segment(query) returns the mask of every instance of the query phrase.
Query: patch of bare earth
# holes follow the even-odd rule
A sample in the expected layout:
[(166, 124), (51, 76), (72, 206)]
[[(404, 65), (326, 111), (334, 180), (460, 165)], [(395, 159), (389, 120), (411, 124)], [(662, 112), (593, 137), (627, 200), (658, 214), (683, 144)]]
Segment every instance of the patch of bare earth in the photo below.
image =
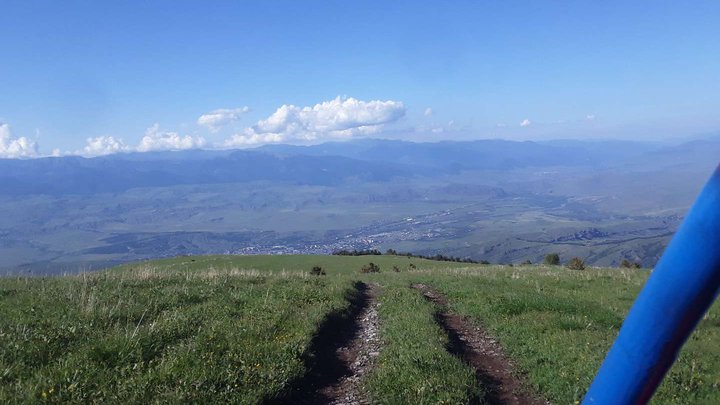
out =
[(329, 403), (335, 405), (370, 404), (362, 390), (363, 377), (371, 370), (379, 354), (381, 344), (379, 336), (379, 326), (378, 309), (380, 304), (377, 300), (380, 286), (370, 283), (367, 296), (371, 303), (359, 314), (359, 327), (355, 337), (348, 345), (337, 350), (338, 357), (346, 364), (350, 373), (344, 376), (335, 384), (322, 390), (325, 396), (330, 399)]
[(306, 374), (290, 382), (283, 392), (263, 400), (262, 404), (323, 404), (344, 405), (369, 403), (362, 390), (362, 379), (372, 367), (379, 353), (380, 347), (378, 313), (379, 304), (377, 299), (380, 289), (379, 285), (356, 282), (354, 291), (350, 292), (346, 298), (350, 304), (347, 309), (329, 314), (319, 326), (307, 352), (304, 356), (305, 367), (309, 370)]
[(464, 317), (449, 312), (447, 298), (432, 287), (425, 284), (414, 284), (412, 287), (420, 291), (427, 300), (434, 303), (440, 308), (436, 315), (436, 322), (445, 330), (449, 338), (448, 351), (461, 358), (476, 371), (476, 376), (486, 392), (485, 400), (491, 404), (528, 404), (537, 405), (549, 403), (531, 392), (515, 369), (512, 363), (505, 355), (500, 344), (483, 329), (473, 325)]

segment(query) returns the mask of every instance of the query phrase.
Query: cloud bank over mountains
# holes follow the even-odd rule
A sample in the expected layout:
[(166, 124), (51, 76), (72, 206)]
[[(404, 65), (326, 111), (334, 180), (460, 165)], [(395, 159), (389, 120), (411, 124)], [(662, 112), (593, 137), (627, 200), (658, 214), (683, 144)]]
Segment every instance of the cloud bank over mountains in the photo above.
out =
[(145, 135), (136, 149), (139, 152), (174, 150), (179, 150), (198, 149), (204, 147), (206, 143), (205, 139), (201, 137), (193, 137), (188, 135), (182, 136), (175, 132), (165, 132), (160, 130), (160, 126), (157, 123), (146, 130)]
[(86, 139), (86, 146), (81, 150), (71, 154), (91, 157), (126, 152), (172, 151), (182, 150), (197, 149), (204, 147), (206, 143), (205, 139), (201, 137), (183, 136), (175, 132), (162, 131), (157, 123), (145, 130), (145, 134), (136, 147), (132, 147), (125, 144), (123, 140), (112, 136), (103, 136)]
[(360, 135), (369, 135), (381, 131), (384, 125), (397, 121), (405, 115), (406, 109), (402, 102), (389, 100), (385, 101), (376, 100), (365, 102), (351, 97), (345, 98), (338, 97), (332, 100), (319, 103), (311, 107), (300, 107), (292, 105), (283, 105), (267, 118), (246, 129), (243, 133), (234, 135), (224, 143), (226, 147), (242, 146), (266, 143), (291, 142), (316, 142), (337, 139), (347, 139)]
[[(183, 133), (163, 129), (157, 122), (149, 127), (136, 145), (128, 144), (118, 136), (100, 136), (87, 138), (85, 146), (80, 150), (62, 152), (56, 148), (50, 154), (41, 152), (37, 141), (24, 137), (13, 137), (8, 124), (0, 122), (0, 159), (74, 155), (92, 157), (120, 153), (163, 151), (176, 151), (196, 149), (232, 149), (282, 143), (296, 145), (309, 145), (379, 134), (389, 136), (398, 132), (398, 125), (408, 112), (403, 102), (392, 100), (375, 100), (365, 101), (350, 97), (339, 97), (310, 106), (300, 106), (285, 104), (276, 109), (272, 114), (241, 130), (234, 125), (252, 111), (248, 106), (216, 109), (199, 116), (193, 124), (182, 124)], [(477, 132), (470, 127), (459, 127), (452, 118), (444, 125), (439, 125), (433, 107), (426, 107), (416, 112), (427, 121), (421, 125), (406, 127), (405, 132), (431, 136), (436, 140), (440, 135), (445, 139), (457, 134)], [(534, 132), (536, 127), (541, 130), (552, 124), (532, 121), (527, 117), (520, 121), (518, 126), (524, 131)], [(493, 128), (511, 135), (507, 138), (500, 134), (489, 132), (496, 138), (512, 139), (511, 125), (499, 123)], [(594, 112), (572, 122), (596, 123)], [(200, 134), (210, 135), (210, 141)], [(558, 121), (554, 124), (563, 124), (567, 121)]]
[[(136, 146), (129, 145), (121, 138), (114, 136), (102, 136), (87, 138), (86, 144), (82, 149), (72, 152), (53, 151), (51, 156), (74, 155), (93, 157), (117, 153), (184, 150), (206, 148), (220, 149), (253, 146), (271, 143), (283, 143), (304, 144), (319, 143), (330, 140), (339, 140), (380, 133), (387, 125), (398, 121), (406, 115), (406, 108), (402, 102), (390, 100), (378, 100), (364, 101), (349, 97), (337, 97), (333, 99), (310, 106), (283, 105), (268, 117), (220, 142), (211, 144), (203, 136), (183, 135), (177, 132), (163, 130), (157, 123), (146, 129), (145, 133)], [(48, 156), (39, 154), (39, 144), (26, 138), (12, 138), (8, 124), (0, 124), (0, 158), (27, 158)], [(197, 126), (215, 133), (240, 120), (242, 116), (250, 112), (250, 108), (246, 106), (237, 108), (217, 109), (201, 115), (196, 122)]]
[(39, 147), (37, 143), (25, 137), (15, 138), (12, 134), (8, 124), (0, 123), (0, 158), (30, 158), (39, 156)]
[(110, 154), (130, 151), (129, 147), (125, 145), (121, 139), (116, 139), (111, 136), (99, 136), (101, 137), (89, 138), (86, 141), (86, 145), (83, 150), (75, 153), (76, 154), (87, 156), (100, 156)]

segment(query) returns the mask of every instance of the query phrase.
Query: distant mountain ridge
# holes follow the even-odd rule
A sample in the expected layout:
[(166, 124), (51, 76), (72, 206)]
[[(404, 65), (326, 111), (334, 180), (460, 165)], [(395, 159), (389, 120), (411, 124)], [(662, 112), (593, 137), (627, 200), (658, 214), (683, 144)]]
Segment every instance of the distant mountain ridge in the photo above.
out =
[(214, 184), (259, 181), (284, 182), (299, 184), (333, 185), (345, 181), (386, 181), (395, 177), (432, 176), (457, 173), (466, 170), (506, 170), (530, 167), (542, 168), (559, 166), (570, 167), (605, 168), (656, 157), (664, 162), (693, 162), (699, 152), (706, 159), (713, 158), (720, 149), (720, 141), (694, 141), (672, 148), (663, 148), (651, 143), (624, 141), (575, 141), (523, 142), (499, 140), (483, 140), (462, 142), (448, 141), (433, 143), (420, 143), (391, 140), (364, 139), (355, 141), (328, 143), (313, 146), (267, 145), (255, 149), (211, 151), (205, 150), (120, 154), (91, 158), (71, 156), (23, 160), (0, 159), (0, 193), (7, 195), (46, 194), (83, 194), (103, 192), (117, 192), (140, 187), (153, 187), (190, 184)]
[(0, 249), (0, 272), (59, 273), (146, 259), (189, 254), (328, 253), (340, 249), (393, 249), (428, 255), (441, 254), (503, 263), (541, 260), (549, 252), (557, 252), (565, 259), (577, 256), (594, 265), (617, 265), (623, 258), (653, 266), (720, 155), (720, 139), (698, 139), (676, 145), (621, 141), (577, 141), (521, 142), (494, 140), (426, 143), (365, 139), (308, 146), (271, 145), (245, 150), (201, 150), (118, 154), (94, 158), (68, 157), (0, 161)]

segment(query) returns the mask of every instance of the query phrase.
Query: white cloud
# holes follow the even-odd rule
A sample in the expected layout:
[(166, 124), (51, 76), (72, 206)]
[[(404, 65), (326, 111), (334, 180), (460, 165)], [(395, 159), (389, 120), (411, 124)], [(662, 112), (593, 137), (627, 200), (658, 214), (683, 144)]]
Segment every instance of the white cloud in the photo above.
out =
[(586, 119), (590, 121), (591, 121), (595, 120), (596, 116), (594, 114), (590, 114), (586, 116)]
[(241, 108), (229, 109), (218, 109), (202, 115), (198, 118), (197, 123), (198, 125), (207, 127), (214, 132), (227, 125), (239, 120), (243, 114), (249, 113), (250, 109), (246, 106)]
[(230, 139), (226, 140), (225, 145), (228, 146), (247, 146), (264, 144), (273, 143), (278, 143), (283, 142), (284, 138), (282, 135), (273, 133), (267, 134), (259, 134), (253, 133), (246, 131), (245, 135), (237, 134), (233, 135)]
[(433, 115), (433, 111), (432, 108), (428, 107), (429, 108), (426, 108), (424, 112), (424, 116), (428, 117)]
[(89, 138), (86, 141), (86, 145), (83, 150), (77, 153), (84, 156), (99, 156), (123, 152), (127, 152), (131, 150), (131, 148), (125, 145), (122, 139), (116, 139), (111, 136), (99, 136), (101, 137)]
[(338, 97), (332, 100), (323, 102), (311, 107), (299, 107), (292, 105), (284, 105), (279, 108), (267, 119), (258, 121), (256, 125), (246, 129), (243, 133), (235, 135), (225, 142), (225, 146), (242, 146), (254, 144), (276, 142), (313, 142), (331, 139), (346, 139), (354, 136), (371, 134), (380, 131), (384, 125), (398, 120), (404, 116), (406, 111), (403, 103), (391, 100), (385, 101), (375, 100), (366, 102), (352, 98), (342, 98)]
[(521, 127), (525, 127), (531, 125), (531, 121), (528, 119), (524, 119), (520, 124)]
[[(205, 141), (202, 137), (194, 138), (191, 136), (182, 136), (174, 132), (164, 132), (160, 130), (159, 124), (155, 124), (145, 131), (145, 135), (136, 147), (126, 145), (122, 139), (111, 136), (101, 136), (87, 139), (85, 148), (73, 154), (91, 157), (100, 156), (125, 152), (138, 152), (161, 151), (183, 150), (200, 148), (205, 145)], [(61, 154), (58, 151), (53, 151), (53, 156)]]
[(37, 157), (39, 154), (39, 148), (37, 142), (32, 141), (25, 137), (15, 138), (12, 135), (8, 124), (0, 124), (0, 158), (24, 158)]
[(159, 151), (196, 149), (205, 146), (205, 139), (201, 137), (195, 138), (191, 136), (182, 136), (174, 132), (162, 132), (157, 123), (146, 130), (145, 135), (141, 140), (136, 149), (138, 152)]

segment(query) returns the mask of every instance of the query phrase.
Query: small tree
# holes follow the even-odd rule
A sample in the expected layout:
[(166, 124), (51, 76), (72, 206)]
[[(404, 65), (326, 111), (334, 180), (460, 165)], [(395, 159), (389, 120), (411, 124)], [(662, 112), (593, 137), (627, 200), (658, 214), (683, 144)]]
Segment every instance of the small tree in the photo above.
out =
[(490, 263), (490, 262), (486, 260), (482, 260), (481, 259), (480, 264), (485, 265), (489, 265)]
[(585, 261), (577, 257), (573, 257), (566, 265), (567, 268), (573, 270), (584, 270), (585, 268)]
[(323, 275), (323, 276), (327, 274), (326, 273), (322, 267), (318, 266), (314, 266), (309, 274), (318, 276)]
[(560, 257), (558, 253), (550, 253), (545, 256), (544, 260), (544, 264), (549, 265), (559, 265), (560, 263)]
[(523, 265), (532, 265), (532, 262), (530, 260), (526, 260), (521, 263)]
[(380, 271), (380, 267), (372, 262), (368, 263), (370, 264), (365, 265), (361, 268), (361, 272), (364, 273), (379, 273)]
[(633, 262), (627, 259), (623, 259), (621, 263), (621, 267), (626, 268), (638, 269), (641, 268), (641, 264), (637, 262)]

